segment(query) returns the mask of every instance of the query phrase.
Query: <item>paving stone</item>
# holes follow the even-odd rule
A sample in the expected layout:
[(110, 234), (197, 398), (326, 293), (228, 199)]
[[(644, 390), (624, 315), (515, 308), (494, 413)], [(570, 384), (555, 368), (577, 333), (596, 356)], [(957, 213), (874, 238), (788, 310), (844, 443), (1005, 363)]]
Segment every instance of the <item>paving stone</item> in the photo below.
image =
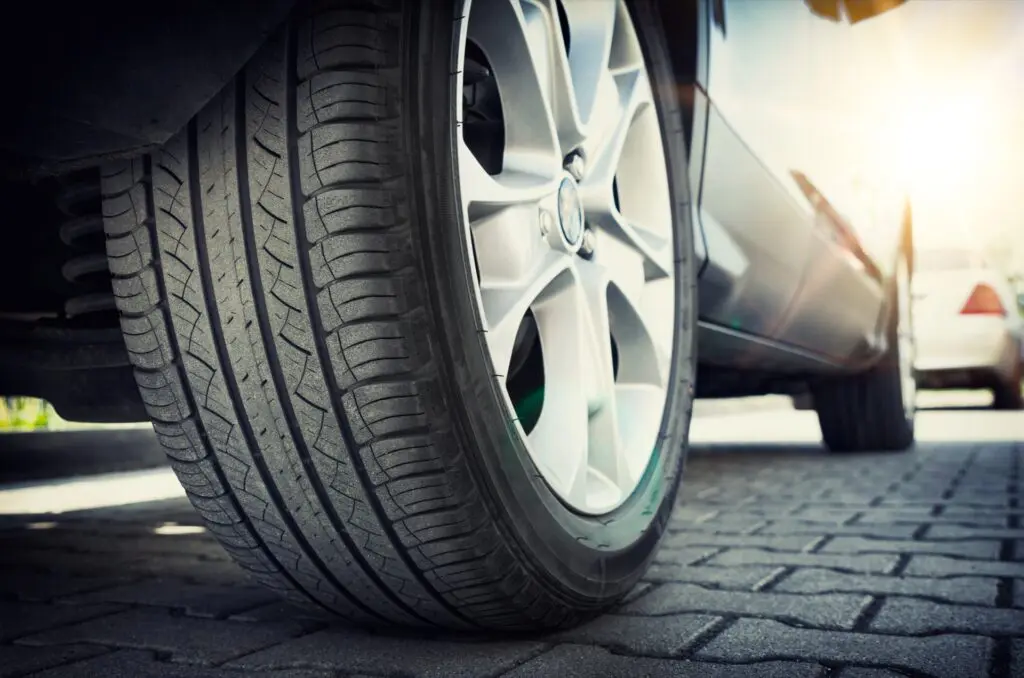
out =
[(749, 590), (773, 576), (780, 568), (769, 566), (748, 566), (724, 567), (686, 566), (678, 564), (669, 564), (654, 562), (643, 578), (651, 582), (687, 582), (725, 588)]
[(793, 520), (797, 519), (812, 520), (816, 522), (825, 522), (838, 525), (847, 523), (856, 519), (861, 513), (860, 508), (852, 508), (848, 507), (838, 508), (813, 504), (806, 504), (791, 513)]
[(621, 600), (620, 604), (623, 605), (630, 603), (648, 594), (655, 589), (658, 585), (648, 582), (640, 582)]
[(993, 540), (981, 540), (977, 539), (952, 542), (926, 541), (902, 541), (858, 538), (854, 537), (836, 537), (828, 542), (819, 552), (824, 553), (865, 553), (934, 554), (958, 556), (981, 559), (998, 559), (1001, 546), (1000, 542)]
[(989, 607), (941, 604), (927, 601), (900, 598), (891, 598), (886, 600), (870, 625), (870, 630), (886, 633), (912, 634), (947, 633), (967, 633), (981, 635), (1024, 635), (1024, 610), (996, 609)]
[(925, 535), (926, 539), (976, 539), (980, 538), (997, 540), (1006, 539), (1024, 539), (1024, 529), (1003, 527), (976, 526), (957, 524), (931, 525)]
[(941, 517), (933, 515), (932, 507), (930, 505), (911, 508), (906, 506), (898, 508), (889, 507), (885, 508), (865, 508), (854, 521), (849, 524), (853, 525), (868, 525), (908, 523), (917, 524), (930, 524), (937, 521), (942, 521)]
[(691, 534), (682, 533), (672, 535), (664, 541), (663, 548), (668, 549), (674, 549), (682, 547), (697, 549), (701, 547), (764, 548), (779, 551), (790, 551), (801, 552), (814, 544), (819, 538), (802, 535), (731, 535), (696, 533)]
[(713, 555), (720, 550), (719, 547), (712, 547), (702, 546), (700, 547), (668, 548), (660, 549), (655, 556), (655, 562), (682, 565), (689, 565)]
[(912, 555), (904, 574), (911, 576), (942, 577), (947, 576), (972, 575), (1002, 577), (1024, 577), (1024, 565), (1019, 563), (960, 559), (941, 556), (921, 555)]
[(802, 625), (851, 630), (858, 615), (871, 600), (870, 596), (836, 594), (807, 596), (783, 593), (748, 592), (716, 590), (690, 584), (665, 584), (658, 590), (657, 595), (648, 596), (623, 608), (621, 614), (644, 615), (663, 615), (685, 613), (700, 613), (718, 615), (736, 615), (773, 618)]
[(826, 536), (856, 536), (881, 539), (911, 539), (919, 527), (913, 524), (840, 525), (825, 523), (817, 523), (802, 521), (786, 521), (774, 521), (757, 531), (756, 535), (777, 535), (782, 536), (792, 534)]
[(190, 578), (200, 571), (205, 581), (231, 584), (246, 579), (246, 573), (231, 560), (216, 561), (189, 556), (163, 555), (154, 558), (132, 553), (126, 549), (122, 554), (87, 553), (67, 553), (39, 549), (11, 550), (0, 549), (0, 569), (5, 570), (11, 567), (21, 567), (35, 569), (42, 572), (65, 573), (74, 576), (104, 576), (114, 572), (120, 575), (139, 578), (148, 577), (169, 577)]
[[(22, 643), (40, 645), (58, 645), (70, 643), (92, 643), (123, 648), (143, 649), (169, 653), (173, 662), (208, 664), (217, 663), (261, 649), (299, 635), (310, 626), (296, 620), (242, 624), (233, 622), (174, 616), (163, 610), (139, 608), (40, 633), (21, 639)], [(78, 606), (67, 606), (74, 610)]]
[(362, 672), (388, 675), (393, 674), (448, 678), (498, 675), (540, 654), (549, 645), (531, 641), (511, 641), (480, 643), (423, 640), (372, 635), (340, 629), (329, 629), (301, 637), (227, 663), (224, 668), (242, 669), (247, 676), (253, 671), (287, 668), (321, 668), (344, 672)]
[(241, 586), (233, 587), (193, 584), (177, 580), (151, 579), (131, 584), (97, 591), (68, 598), (67, 602), (112, 602), (176, 608), (184, 610), (186, 614), (204, 617), (220, 617), (277, 601), (277, 597), (267, 590)]
[(35, 603), (7, 601), (0, 603), (0, 641), (10, 640), (55, 627), (114, 613), (122, 610), (123, 606), (104, 604), (98, 605), (64, 606)]
[(884, 575), (850, 574), (815, 568), (803, 568), (795, 571), (774, 585), (773, 591), (797, 593), (854, 593), (932, 597), (958, 603), (982, 605), (995, 605), (998, 586), (998, 578), (960, 577), (937, 579), (918, 577), (899, 577)]
[(885, 669), (857, 667), (847, 667), (840, 670), (835, 674), (836, 678), (905, 678), (905, 674)]
[(882, 667), (929, 673), (939, 678), (959, 678), (985, 675), (993, 644), (992, 639), (976, 636), (950, 635), (923, 637), (907, 637), (794, 628), (775, 621), (747, 619), (740, 619), (713, 639), (697, 655), (697, 659), (713, 661), (751, 662), (780, 657), (800, 657), (808, 661)]
[(655, 617), (643, 617), (609, 614), (598, 618), (577, 628), (549, 636), (550, 641), (600, 645), (628, 654), (667, 657), (678, 656), (691, 644), (693, 640), (719, 618), (709, 614), (677, 614)]
[(68, 645), (55, 648), (43, 648), (18, 645), (0, 645), (0, 678), (7, 678), (11, 676), (21, 676), (63, 664), (73, 662), (107, 652), (105, 648), (86, 645)]
[(557, 676), (561, 678), (592, 678), (596, 676), (625, 676), (649, 678), (815, 678), (821, 673), (821, 666), (809, 663), (770, 661), (740, 665), (615, 655), (602, 648), (590, 646), (563, 644), (521, 665), (501, 678), (527, 678)]
[(0, 598), (39, 602), (48, 601), (65, 596), (121, 585), (130, 581), (129, 577), (115, 574), (87, 577), (80, 577), (14, 568), (4, 568), (3, 576), (0, 576)]
[(1024, 510), (1016, 509), (981, 509), (974, 507), (961, 507), (953, 505), (945, 507), (941, 514), (937, 517), (937, 522), (944, 521), (970, 526), (1008, 527), (1010, 517), (1024, 518)]
[[(151, 652), (135, 650), (123, 650), (108, 653), (90, 660), (64, 666), (39, 674), (32, 678), (77, 678), (88, 677), (117, 678), (244, 678), (242, 673), (225, 669), (200, 667), (157, 661)], [(264, 678), (332, 678), (338, 674), (332, 671), (297, 669), (284, 669), (272, 671), (244, 674), (246, 678), (253, 676)], [(359, 678), (351, 676), (347, 678)]]
[(753, 565), (825, 567), (841, 570), (874, 573), (888, 573), (894, 569), (899, 559), (896, 555), (871, 554), (861, 555), (836, 555), (813, 553), (779, 553), (756, 549), (731, 549), (713, 558), (706, 564), (724, 566)]
[(267, 604), (230, 615), (229, 619), (237, 621), (248, 622), (280, 621), (293, 619), (322, 620), (322, 618), (318, 618), (312, 610), (307, 610), (282, 600), (278, 600)]
[(28, 531), (7, 535), (4, 540), (4, 547), (10, 549), (30, 549), (53, 550), (55, 545), (59, 545), (59, 550), (66, 554), (119, 554), (130, 553), (137, 557), (190, 557), (226, 561), (231, 559), (221, 546), (209, 536), (166, 537), (135, 531), (118, 534), (101, 528), (93, 531), (73, 530), (66, 526), (54, 531)]

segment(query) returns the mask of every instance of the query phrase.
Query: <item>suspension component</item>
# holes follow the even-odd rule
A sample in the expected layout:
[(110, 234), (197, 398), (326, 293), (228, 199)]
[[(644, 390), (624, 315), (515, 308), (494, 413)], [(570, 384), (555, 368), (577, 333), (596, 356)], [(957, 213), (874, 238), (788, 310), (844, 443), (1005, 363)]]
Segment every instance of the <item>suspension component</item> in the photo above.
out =
[(62, 264), (61, 271), (63, 278), (81, 291), (66, 298), (64, 304), (64, 314), (69, 319), (93, 313), (113, 311), (115, 307), (105, 249), (101, 211), (99, 177), (97, 171), (85, 171), (62, 177), (55, 199), (55, 204), (66, 219), (59, 227), (59, 237), (73, 255)]

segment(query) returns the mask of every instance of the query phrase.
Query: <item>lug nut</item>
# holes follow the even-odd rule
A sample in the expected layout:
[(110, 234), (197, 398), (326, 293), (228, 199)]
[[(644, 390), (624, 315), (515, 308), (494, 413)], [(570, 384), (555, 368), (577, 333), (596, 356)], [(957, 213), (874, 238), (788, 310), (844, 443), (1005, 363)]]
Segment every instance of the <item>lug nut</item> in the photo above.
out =
[(554, 227), (554, 220), (550, 212), (541, 208), (539, 215), (540, 229), (542, 236), (547, 237)]
[(593, 231), (588, 228), (584, 230), (584, 231), (579, 249), (579, 253), (584, 257), (589, 258), (594, 254), (595, 242), (596, 237)]
[(585, 161), (582, 155), (578, 152), (574, 152), (566, 161), (565, 168), (573, 177), (577, 182), (582, 180), (585, 170)]

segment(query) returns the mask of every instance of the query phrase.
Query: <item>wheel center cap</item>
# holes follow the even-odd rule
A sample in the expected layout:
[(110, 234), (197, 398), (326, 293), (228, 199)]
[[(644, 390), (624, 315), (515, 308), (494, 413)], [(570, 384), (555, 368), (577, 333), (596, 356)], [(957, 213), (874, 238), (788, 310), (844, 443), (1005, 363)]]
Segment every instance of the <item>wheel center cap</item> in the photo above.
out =
[(584, 212), (575, 180), (568, 176), (563, 178), (558, 190), (558, 216), (560, 229), (563, 237), (571, 249), (577, 249), (582, 242), (584, 229)]

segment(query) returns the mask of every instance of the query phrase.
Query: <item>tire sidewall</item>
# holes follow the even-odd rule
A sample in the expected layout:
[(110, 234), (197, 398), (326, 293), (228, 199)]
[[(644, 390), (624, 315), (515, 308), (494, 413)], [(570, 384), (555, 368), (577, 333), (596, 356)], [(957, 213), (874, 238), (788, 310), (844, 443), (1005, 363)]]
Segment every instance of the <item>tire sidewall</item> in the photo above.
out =
[(458, 191), (456, 129), (452, 105), (457, 80), (452, 74), (463, 20), (448, 2), (419, 3), (407, 55), (411, 113), (418, 118), (418, 137), (410, 141), (419, 152), (414, 173), (422, 177), (418, 227), (439, 339), (433, 353), (440, 357), (445, 406), (453, 420), (453, 432), (467, 466), (499, 526), (528, 567), (578, 603), (609, 600), (628, 591), (645, 570), (662, 537), (674, 505), (685, 458), (695, 372), (695, 269), (683, 117), (664, 38), (650, 0), (638, 0), (629, 7), (646, 57), (657, 104), (672, 196), (677, 266), (675, 336), (670, 384), (657, 447), (637, 490), (619, 509), (599, 517), (582, 516), (566, 507), (540, 476), (516, 430), (512, 411), (491, 365), (476, 299), (474, 267)]

